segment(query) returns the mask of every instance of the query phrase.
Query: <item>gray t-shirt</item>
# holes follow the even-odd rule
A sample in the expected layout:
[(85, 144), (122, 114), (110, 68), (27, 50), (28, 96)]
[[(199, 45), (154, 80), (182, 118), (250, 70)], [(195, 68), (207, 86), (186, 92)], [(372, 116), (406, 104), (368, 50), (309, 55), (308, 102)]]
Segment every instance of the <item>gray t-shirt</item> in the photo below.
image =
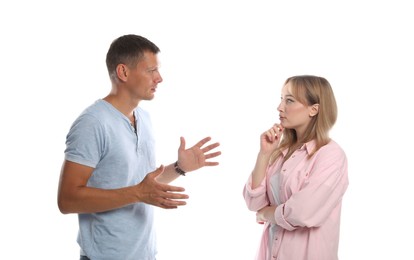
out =
[[(128, 118), (109, 103), (103, 100), (98, 100), (88, 108), (74, 121), (67, 137), (65, 155), (66, 160), (93, 167), (94, 171), (87, 185), (91, 187), (106, 189), (114, 189), (134, 185), (142, 181), (145, 176), (156, 169), (154, 148), (155, 144), (149, 114), (139, 107), (134, 111), (137, 129), (136, 133)], [(156, 253), (156, 242), (153, 224), (153, 207), (144, 203), (136, 203), (122, 208), (101, 213), (87, 214), (79, 214), (79, 232), (77, 240), (83, 253), (92, 259), (107, 260), (119, 259), (154, 260)]]

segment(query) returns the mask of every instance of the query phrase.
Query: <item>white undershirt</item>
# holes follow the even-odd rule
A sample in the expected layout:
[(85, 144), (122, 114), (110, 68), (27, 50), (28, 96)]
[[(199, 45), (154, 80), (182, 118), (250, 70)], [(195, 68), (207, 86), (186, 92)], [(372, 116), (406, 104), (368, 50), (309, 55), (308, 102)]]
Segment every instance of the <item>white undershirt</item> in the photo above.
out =
[[(280, 205), (281, 204), (279, 195), (280, 177), (280, 169), (278, 169), (278, 170), (275, 174), (274, 173), (270, 179), (270, 184), (273, 197), (276, 203), (276, 205)], [(271, 260), (271, 251), (273, 243), (274, 235), (278, 229), (279, 227), (275, 224), (271, 223), (269, 229), (269, 233), (268, 250), (266, 253), (266, 258), (267, 260)]]

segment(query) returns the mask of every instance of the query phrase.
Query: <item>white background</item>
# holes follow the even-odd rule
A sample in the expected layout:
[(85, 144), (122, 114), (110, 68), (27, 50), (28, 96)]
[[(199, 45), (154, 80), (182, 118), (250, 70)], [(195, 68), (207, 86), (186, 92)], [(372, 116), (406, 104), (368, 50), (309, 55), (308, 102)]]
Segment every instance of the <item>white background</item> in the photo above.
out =
[(77, 215), (61, 215), (56, 204), (56, 194), (66, 135), (72, 122), (83, 109), (109, 92), (110, 86), (105, 65), (105, 54), (112, 40), (124, 34), (135, 33), (147, 37), (160, 47), (161, 72), (165, 82), (160, 84), (154, 100), (142, 104), (152, 115), (157, 138), (158, 164), (168, 164), (175, 160), (180, 136), (184, 136), (190, 146), (207, 135), (221, 143), (220, 166), (202, 169), (176, 181), (175, 185), (184, 186), (190, 196), (187, 206), (174, 210), (156, 210), (160, 260), (253, 259), (263, 227), (255, 223), (255, 215), (246, 208), (242, 195), (243, 186), (254, 164), (259, 144), (259, 135), (277, 120), (277, 106), (283, 81), (290, 76), (300, 74), (313, 74), (326, 77), (334, 88), (339, 108), (339, 119), (330, 135), (344, 148), (348, 156), (350, 186), (344, 198), (339, 256), (341, 260), (366, 259), (413, 259), (412, 240), (414, 216), (411, 212), (413, 193), (412, 139), (413, 87), (413, 10), (406, 1), (179, 1), (27, 1), (1, 1), (0, 6), (0, 89), (0, 140), (1, 212), (0, 233), (2, 237), (0, 259), (9, 254), (14, 259), (78, 259), (78, 247), (76, 243)]

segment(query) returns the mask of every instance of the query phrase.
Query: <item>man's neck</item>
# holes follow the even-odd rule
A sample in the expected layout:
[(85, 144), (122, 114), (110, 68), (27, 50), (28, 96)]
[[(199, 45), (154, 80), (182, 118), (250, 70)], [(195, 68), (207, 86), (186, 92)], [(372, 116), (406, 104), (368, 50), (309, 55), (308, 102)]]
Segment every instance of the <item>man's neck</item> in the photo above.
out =
[(133, 113), (134, 111), (138, 106), (139, 102), (135, 102), (131, 100), (128, 100), (117, 95), (110, 94), (104, 98), (102, 99), (109, 103), (123, 114), (129, 118), (131, 122), (135, 122)]

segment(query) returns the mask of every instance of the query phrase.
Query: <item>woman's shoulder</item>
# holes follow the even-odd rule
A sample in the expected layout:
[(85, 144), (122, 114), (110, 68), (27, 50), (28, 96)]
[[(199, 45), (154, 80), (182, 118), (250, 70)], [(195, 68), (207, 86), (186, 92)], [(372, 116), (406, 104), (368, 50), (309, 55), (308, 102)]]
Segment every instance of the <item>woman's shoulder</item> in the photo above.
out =
[(320, 148), (317, 152), (317, 154), (322, 155), (323, 157), (323, 155), (331, 157), (337, 157), (346, 158), (346, 154), (342, 147), (334, 140), (332, 138), (328, 143)]

